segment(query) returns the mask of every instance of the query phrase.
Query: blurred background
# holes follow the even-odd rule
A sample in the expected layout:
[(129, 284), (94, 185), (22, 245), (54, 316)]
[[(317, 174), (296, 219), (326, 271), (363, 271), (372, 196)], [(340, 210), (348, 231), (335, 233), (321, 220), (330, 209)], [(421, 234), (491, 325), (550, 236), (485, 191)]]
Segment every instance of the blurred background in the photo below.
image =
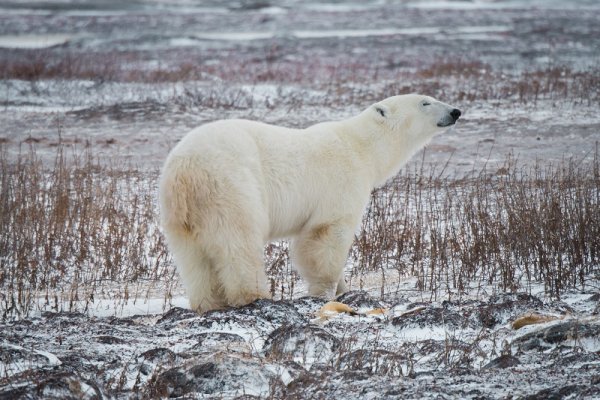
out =
[(300, 128), (322, 120), (344, 118), (387, 96), (410, 92), (426, 93), (466, 110), (463, 121), (450, 134), (431, 145), (427, 162), (448, 162), (461, 174), (490, 160), (502, 161), (509, 152), (529, 158), (560, 159), (566, 156), (584, 157), (591, 140), (597, 140), (599, 120), (596, 110), (600, 99), (600, 4), (592, 0), (560, 1), (556, 0), (388, 1), (383, 0), (310, 2), (296, 0), (192, 1), (76, 1), (59, 1), (2, 1), (0, 7), (0, 103), (5, 111), (0, 118), (0, 140), (14, 152), (24, 143), (36, 143), (40, 149), (61, 143), (97, 147), (96, 152), (158, 167), (169, 149), (190, 128), (208, 120), (232, 117), (253, 118)]

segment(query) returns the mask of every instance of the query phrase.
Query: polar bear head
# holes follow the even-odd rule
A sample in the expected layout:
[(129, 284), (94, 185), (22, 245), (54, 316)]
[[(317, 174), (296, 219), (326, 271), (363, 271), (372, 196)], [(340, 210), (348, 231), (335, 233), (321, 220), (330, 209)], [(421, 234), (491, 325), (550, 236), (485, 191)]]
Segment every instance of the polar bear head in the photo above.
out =
[(428, 139), (452, 125), (457, 121), (461, 114), (460, 110), (447, 104), (438, 101), (431, 97), (417, 94), (408, 94), (390, 97), (371, 106), (367, 111), (371, 113), (378, 123), (393, 131), (401, 130), (414, 138)]

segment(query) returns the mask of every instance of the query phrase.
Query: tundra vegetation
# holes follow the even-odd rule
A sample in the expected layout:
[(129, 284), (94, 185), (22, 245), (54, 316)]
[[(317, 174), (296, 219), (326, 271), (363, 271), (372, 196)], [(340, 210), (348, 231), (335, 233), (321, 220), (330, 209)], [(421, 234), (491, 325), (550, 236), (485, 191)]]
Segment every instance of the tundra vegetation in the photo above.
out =
[[(399, 282), (405, 277), (417, 277), (418, 288), (436, 300), (441, 293), (458, 297), (473, 285), (492, 286), (503, 292), (529, 291), (532, 285), (543, 283), (546, 294), (557, 299), (568, 288), (585, 288), (589, 279), (597, 279), (600, 252), (600, 155), (596, 146), (589, 162), (571, 159), (552, 164), (539, 161), (526, 167), (509, 157), (502, 165), (490, 166), (460, 177), (415, 162), (384, 186), (374, 191), (348, 258), (347, 278), (353, 289), (365, 289), (364, 276), (379, 272), (383, 281)], [(32, 144), (11, 161), (5, 149), (0, 153), (1, 257), (2, 318), (22, 317), (39, 307), (57, 311), (86, 311), (96, 298), (108, 296), (122, 306), (130, 299), (143, 301), (161, 291), (167, 304), (177, 283), (177, 275), (157, 224), (156, 189), (158, 170), (146, 171), (127, 164), (111, 164), (94, 156), (92, 151), (74, 152), (58, 144), (53, 163), (42, 163)], [(266, 267), (270, 281), (271, 293), (275, 299), (292, 299), (297, 293), (298, 277), (291, 266), (285, 241), (265, 247)], [(390, 287), (382, 284), (380, 294), (384, 300)]]
[[(397, 2), (333, 2), (323, 5), (290, 0), (276, 2), (156, 2), (160, 11), (143, 3), (109, 2), (99, 10), (89, 2), (5, 2), (0, 13), (0, 342), (0, 398), (116, 398), (207, 395), (276, 398), (563, 398), (598, 398), (600, 255), (600, 88), (598, 7), (593, 1)], [(385, 186), (374, 190), (348, 257), (345, 273), (351, 292), (336, 299), (346, 307), (309, 297), (289, 260), (286, 241), (265, 246), (265, 266), (274, 300), (201, 315), (184, 308), (183, 291), (158, 225), (156, 191), (159, 170), (169, 150), (190, 128), (214, 119), (247, 118), (294, 127), (347, 117), (392, 94), (426, 93), (466, 112), (453, 129), (438, 137)]]

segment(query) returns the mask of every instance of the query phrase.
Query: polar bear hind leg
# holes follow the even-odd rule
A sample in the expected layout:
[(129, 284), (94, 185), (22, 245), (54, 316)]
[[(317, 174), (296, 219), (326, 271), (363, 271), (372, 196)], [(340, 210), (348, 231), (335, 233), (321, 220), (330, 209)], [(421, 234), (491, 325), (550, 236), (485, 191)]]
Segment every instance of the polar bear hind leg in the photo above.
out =
[(222, 236), (219, 248), (214, 248), (214, 267), (226, 301), (229, 306), (239, 306), (247, 304), (257, 299), (270, 297), (267, 288), (267, 279), (263, 264), (263, 244), (260, 240), (261, 236), (258, 232), (247, 233), (241, 231), (234, 235), (230, 232)]
[[(200, 312), (203, 311), (223, 308), (226, 304), (224, 294), (218, 277), (210, 260), (201, 250), (195, 240), (188, 234), (185, 234), (188, 237), (170, 238), (170, 248), (173, 255), (183, 284), (188, 294), (191, 308)], [(168, 238), (173, 235), (166, 234)]]
[(213, 225), (213, 229), (206, 229), (205, 234), (201, 235), (197, 233), (185, 233), (176, 239), (167, 233), (171, 249), (183, 284), (189, 296), (191, 308), (200, 312), (232, 306), (238, 306), (247, 304), (257, 299), (269, 297), (266, 285), (267, 280), (263, 265), (263, 246), (260, 240), (261, 235), (255, 231), (251, 233), (241, 229), (240, 222), (227, 219), (219, 221), (220, 228)]

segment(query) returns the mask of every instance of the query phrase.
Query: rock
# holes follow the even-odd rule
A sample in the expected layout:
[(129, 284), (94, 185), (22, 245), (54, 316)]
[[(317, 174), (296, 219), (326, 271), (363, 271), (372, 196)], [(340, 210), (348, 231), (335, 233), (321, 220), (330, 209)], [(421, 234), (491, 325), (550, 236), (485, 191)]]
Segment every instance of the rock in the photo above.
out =
[(275, 325), (281, 325), (300, 324), (308, 322), (308, 318), (305, 316), (300, 314), (291, 303), (283, 301), (275, 301), (267, 299), (260, 299), (246, 306), (234, 310), (235, 314), (248, 316), (251, 317), (259, 317)]
[(240, 358), (221, 354), (215, 357), (207, 358), (197, 358), (190, 361), (185, 365), (170, 369), (160, 374), (145, 395), (151, 397), (180, 397), (194, 394), (209, 395), (219, 397), (233, 397), (243, 395), (263, 396), (268, 394), (272, 383), (276, 378), (275, 374), (268, 368), (256, 360)]
[(356, 311), (360, 309), (370, 309), (383, 308), (386, 306), (381, 302), (371, 297), (367, 292), (363, 291), (349, 291), (337, 297), (335, 301), (346, 304), (352, 308)]
[(595, 293), (586, 300), (592, 302), (596, 302), (600, 303), (600, 293)]
[(520, 337), (515, 339), (512, 343), (524, 350), (535, 350), (546, 349), (558, 344), (565, 346), (583, 346), (589, 351), (596, 351), (600, 350), (600, 325), (596, 324), (582, 323), (576, 320), (570, 320), (526, 334)]
[(147, 376), (151, 376), (156, 370), (169, 367), (180, 359), (174, 352), (166, 348), (155, 348), (142, 353), (138, 358), (140, 373)]
[(252, 351), (251, 347), (244, 338), (237, 334), (225, 332), (204, 332), (194, 336), (198, 339), (198, 343), (184, 353), (188, 355), (198, 355), (203, 353), (207, 353), (219, 351), (228, 351), (244, 353), (249, 353)]
[(179, 307), (173, 307), (164, 314), (156, 323), (158, 325), (176, 322), (192, 318), (198, 318), (199, 314), (192, 310)]
[(265, 343), (265, 351), (268, 356), (278, 360), (283, 359), (291, 359), (303, 365), (322, 364), (329, 364), (340, 345), (340, 340), (331, 334), (320, 328), (310, 325), (287, 325), (277, 329), (270, 334)]
[(0, 344), (0, 377), (12, 375), (16, 371), (21, 371), (30, 369), (56, 367), (60, 366), (62, 363), (58, 357), (50, 352), (37, 350), (34, 348), (27, 348), (2, 341)]
[(418, 342), (416, 346), (418, 354), (423, 355), (427, 355), (443, 351), (445, 346), (445, 342), (438, 340), (429, 339)]
[(87, 317), (83, 314), (78, 312), (69, 312), (65, 311), (57, 312), (45, 311), (41, 313), (41, 317), (47, 319), (60, 319), (64, 320), (83, 319)]
[(88, 400), (103, 399), (102, 392), (96, 383), (83, 378), (74, 372), (66, 371), (45, 370), (30, 370), (12, 377), (8, 382), (0, 378), (0, 399), (16, 399), (20, 398), (27, 399), (81, 399)]
[(509, 293), (491, 296), (486, 305), (478, 308), (479, 319), (485, 328), (492, 328), (499, 324), (503, 324), (514, 318), (531, 310), (542, 309), (544, 305), (540, 299), (526, 293)]
[(502, 369), (512, 367), (520, 364), (519, 359), (511, 355), (502, 355), (498, 357), (491, 361), (482, 368), (485, 369), (498, 369), (498, 368)]
[(596, 396), (600, 395), (600, 388), (596, 388), (585, 385), (568, 385), (560, 388), (552, 388), (544, 389), (534, 394), (523, 397), (522, 400), (561, 400), (566, 398), (581, 399), (585, 398), (588, 399), (599, 398)]
[(292, 324), (303, 324), (308, 323), (308, 316), (301, 315), (290, 303), (282, 301), (274, 301), (266, 299), (261, 299), (242, 307), (212, 311), (205, 313), (199, 325), (206, 327), (210, 327), (214, 324), (223, 325), (236, 325), (242, 327), (259, 327), (267, 331), (271, 331), (275, 327)]

